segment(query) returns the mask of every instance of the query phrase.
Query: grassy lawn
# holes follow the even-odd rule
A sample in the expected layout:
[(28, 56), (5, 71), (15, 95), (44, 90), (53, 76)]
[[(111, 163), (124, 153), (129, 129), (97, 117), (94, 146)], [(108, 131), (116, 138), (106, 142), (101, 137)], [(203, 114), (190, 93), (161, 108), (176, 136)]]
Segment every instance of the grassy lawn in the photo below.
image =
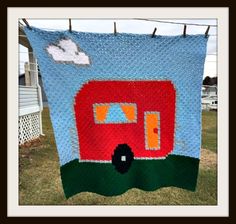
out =
[(203, 111), (202, 122), (203, 122), (202, 131), (202, 147), (210, 150), (214, 152), (216, 152), (217, 148), (217, 128), (216, 130), (217, 121), (216, 112), (214, 111)]
[(19, 197), (19, 204), (24, 205), (110, 205), (217, 205), (217, 187), (216, 150), (217, 146), (216, 141), (216, 112), (203, 112), (202, 143), (200, 169), (197, 188), (196, 192), (189, 191), (173, 187), (162, 188), (151, 192), (147, 192), (137, 189), (131, 189), (122, 195), (110, 197), (103, 196), (93, 193), (86, 192), (80, 193), (66, 200), (63, 191), (60, 176), (60, 169), (53, 132), (50, 121), (48, 108), (44, 108), (43, 115), (43, 129), (45, 136), (34, 142), (19, 149)]

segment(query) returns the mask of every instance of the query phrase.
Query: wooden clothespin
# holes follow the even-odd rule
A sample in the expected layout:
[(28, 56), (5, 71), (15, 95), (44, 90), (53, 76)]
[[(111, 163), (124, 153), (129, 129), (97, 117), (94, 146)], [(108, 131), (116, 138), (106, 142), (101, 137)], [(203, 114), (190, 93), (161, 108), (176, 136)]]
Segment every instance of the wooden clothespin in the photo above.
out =
[(24, 22), (28, 29), (32, 30), (31, 26), (29, 24), (25, 18), (22, 18), (23, 23)]
[(153, 32), (151, 37), (153, 38), (155, 35), (157, 28), (155, 28)]
[(184, 39), (186, 37), (186, 33), (187, 25), (185, 24), (184, 26), (183, 35)]
[(73, 32), (72, 31), (71, 19), (69, 19), (69, 32)]
[(210, 24), (207, 28), (206, 32), (205, 33), (205, 38), (206, 38), (210, 35), (208, 35), (210, 28)]
[(114, 35), (116, 36), (117, 35), (116, 22), (114, 22)]

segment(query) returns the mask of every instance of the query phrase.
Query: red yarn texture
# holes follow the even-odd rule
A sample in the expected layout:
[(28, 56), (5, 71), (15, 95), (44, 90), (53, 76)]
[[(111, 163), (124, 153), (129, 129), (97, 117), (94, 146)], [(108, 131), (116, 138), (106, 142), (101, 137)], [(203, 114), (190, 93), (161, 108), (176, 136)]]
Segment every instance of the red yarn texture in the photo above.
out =
[[(171, 81), (88, 81), (78, 92), (76, 96), (74, 105), (76, 125), (78, 133), (79, 145), (79, 150), (80, 160), (110, 161), (113, 153), (118, 144), (127, 144), (132, 150), (136, 159), (155, 158), (165, 157), (172, 152), (174, 144), (175, 121), (176, 93), (175, 88)], [(93, 103), (135, 103), (137, 106), (137, 123), (113, 124), (96, 124), (94, 118)], [(144, 113), (150, 111), (160, 113), (160, 149), (156, 150), (149, 150), (145, 149)]]

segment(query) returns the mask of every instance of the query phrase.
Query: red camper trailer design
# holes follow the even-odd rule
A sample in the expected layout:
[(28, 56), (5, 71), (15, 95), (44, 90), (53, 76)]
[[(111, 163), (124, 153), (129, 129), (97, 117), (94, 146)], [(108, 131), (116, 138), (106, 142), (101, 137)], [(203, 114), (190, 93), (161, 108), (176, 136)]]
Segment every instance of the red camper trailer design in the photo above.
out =
[(117, 170), (122, 173), (127, 172), (131, 164), (134, 159), (162, 159), (172, 152), (174, 143), (175, 115), (175, 110), (176, 92), (172, 81), (88, 81), (78, 92), (75, 97), (74, 110), (79, 143), (79, 161), (98, 162), (112, 162)]

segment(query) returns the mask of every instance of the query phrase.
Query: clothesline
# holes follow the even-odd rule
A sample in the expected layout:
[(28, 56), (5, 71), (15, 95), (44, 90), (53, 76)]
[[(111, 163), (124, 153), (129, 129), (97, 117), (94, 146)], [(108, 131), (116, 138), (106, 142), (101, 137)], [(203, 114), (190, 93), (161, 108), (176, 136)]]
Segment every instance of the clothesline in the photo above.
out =
[[(190, 23), (179, 22), (167, 21), (151, 19), (139, 18), (135, 18), (133, 19), (129, 19), (132, 20), (141, 20), (151, 22), (164, 23), (178, 25), (183, 25), (185, 26), (184, 30), (185, 28), (186, 30), (186, 26), (206, 26), (208, 27), (206, 33), (207, 31), (206, 35), (208, 35), (208, 30), (209, 32), (210, 27), (212, 27), (216, 28), (218, 26), (213, 24), (212, 25), (210, 24), (206, 24)], [(65, 30), (49, 28), (44, 27), (40, 29), (51, 31), (49, 30), (54, 31), (63, 31)], [(31, 27), (28, 22), (24, 19), (23, 20), (23, 21), (30, 29)], [(71, 30), (72, 28), (71, 23), (71, 19), (69, 19), (69, 29)], [(211, 35), (211, 34), (208, 36), (218, 36), (215, 34)], [(114, 23), (115, 27), (114, 28), (116, 31), (116, 23)], [(116, 20), (118, 19), (113, 19)], [(155, 29), (156, 31), (156, 28)]]
[[(205, 26), (218, 27), (218, 25), (212, 24), (206, 24), (192, 23), (176, 22), (163, 20), (157, 19), (140, 18), (132, 18), (130, 19), (125, 19), (126, 20), (142, 20), (152, 22), (164, 23), (171, 24), (180, 25), (195, 26)], [(111, 20), (124, 20), (124, 19), (114, 18), (114, 19)], [(75, 20), (85, 20), (83, 19), (72, 19)], [(24, 25), (21, 23), (20, 21), (21, 25)]]
[(141, 20), (153, 22), (164, 23), (179, 25), (195, 26), (205, 26), (218, 27), (217, 25), (205, 24), (190, 23), (178, 22), (166, 21), (151, 19), (145, 19), (139, 18), (135, 18), (135, 20)]

